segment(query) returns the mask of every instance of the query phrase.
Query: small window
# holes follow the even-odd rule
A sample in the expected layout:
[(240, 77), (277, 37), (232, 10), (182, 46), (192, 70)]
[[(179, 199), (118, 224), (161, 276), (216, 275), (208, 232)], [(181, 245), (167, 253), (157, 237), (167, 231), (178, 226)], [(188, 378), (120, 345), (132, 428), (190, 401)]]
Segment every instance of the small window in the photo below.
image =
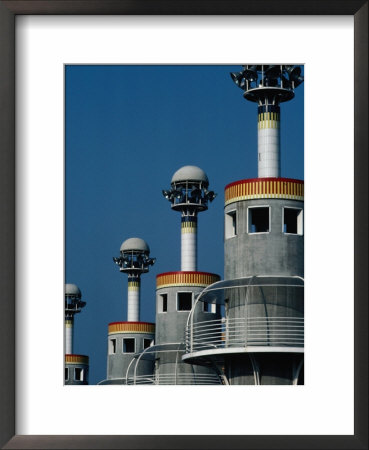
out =
[(269, 207), (254, 207), (248, 209), (248, 233), (260, 233), (269, 232)]
[(154, 342), (153, 343), (153, 339), (144, 339), (143, 342), (144, 349), (146, 349), (152, 346)]
[(237, 227), (236, 212), (235, 210), (233, 211), (227, 212), (225, 216), (225, 238), (228, 239), (237, 235)]
[(190, 292), (181, 292), (183, 293), (178, 293), (178, 298), (177, 296), (178, 301), (177, 310), (180, 311), (190, 311), (192, 307), (192, 293)]
[(115, 354), (116, 352), (116, 339), (110, 339), (109, 342), (109, 354)]
[(126, 338), (124, 339), (123, 340), (123, 353), (134, 353), (135, 351), (135, 339), (133, 338)]
[(294, 234), (303, 235), (303, 213), (302, 209), (292, 208), (288, 208), (284, 207), (283, 210), (283, 232), (289, 234)]
[(74, 377), (75, 381), (84, 381), (84, 370), (81, 368), (75, 368), (74, 371)]
[(162, 294), (161, 293), (160, 298), (159, 312), (167, 312), (167, 294)]
[(69, 368), (65, 367), (65, 381), (68, 381), (69, 379)]
[(212, 304), (204, 302), (203, 305), (203, 311), (205, 312), (214, 313), (218, 313), (218, 305), (214, 304)]

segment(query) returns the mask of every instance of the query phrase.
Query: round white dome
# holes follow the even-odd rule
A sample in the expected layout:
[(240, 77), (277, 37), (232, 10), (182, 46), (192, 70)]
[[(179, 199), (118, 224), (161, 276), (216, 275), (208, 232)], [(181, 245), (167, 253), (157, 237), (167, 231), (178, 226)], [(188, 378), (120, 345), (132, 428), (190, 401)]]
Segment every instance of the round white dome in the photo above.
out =
[(140, 251), (149, 253), (150, 251), (149, 247), (146, 242), (142, 239), (138, 238), (130, 238), (125, 241), (121, 244), (120, 250), (121, 252), (126, 251)]
[(185, 166), (176, 171), (172, 177), (171, 184), (176, 183), (187, 181), (191, 181), (202, 182), (206, 187), (209, 183), (208, 177), (205, 172), (200, 168), (196, 166), (192, 166), (188, 165), (190, 166)]
[(68, 296), (77, 296), (81, 297), (81, 292), (77, 285), (73, 284), (66, 284), (65, 287), (65, 295)]

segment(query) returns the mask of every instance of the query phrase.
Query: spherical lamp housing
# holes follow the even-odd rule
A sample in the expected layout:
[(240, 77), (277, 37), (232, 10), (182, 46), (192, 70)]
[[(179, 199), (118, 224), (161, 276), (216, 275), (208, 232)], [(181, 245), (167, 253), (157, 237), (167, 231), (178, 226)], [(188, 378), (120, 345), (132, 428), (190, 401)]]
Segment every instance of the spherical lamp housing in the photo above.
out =
[(119, 266), (121, 272), (127, 272), (133, 274), (138, 274), (150, 271), (149, 270), (149, 266), (154, 264), (156, 258), (150, 258), (150, 249), (147, 243), (143, 239), (134, 237), (136, 238), (129, 238), (123, 242), (120, 248), (120, 256), (113, 258), (114, 262)]
[(186, 210), (203, 211), (207, 209), (208, 201), (212, 201), (215, 197), (215, 193), (211, 191), (208, 191), (209, 181), (207, 175), (201, 168), (191, 165), (181, 167), (175, 172), (171, 180), (171, 190), (163, 190), (163, 194), (171, 203), (172, 209), (180, 211)]

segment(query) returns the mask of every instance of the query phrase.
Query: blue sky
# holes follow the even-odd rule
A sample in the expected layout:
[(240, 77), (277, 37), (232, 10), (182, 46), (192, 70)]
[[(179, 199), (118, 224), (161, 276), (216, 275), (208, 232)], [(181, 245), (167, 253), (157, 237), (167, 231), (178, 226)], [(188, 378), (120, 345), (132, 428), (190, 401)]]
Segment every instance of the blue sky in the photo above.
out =
[[(127, 320), (127, 276), (120, 273), (112, 258), (118, 256), (121, 243), (131, 237), (140, 237), (149, 244), (152, 257), (158, 258), (149, 273), (142, 276), (141, 287), (141, 320), (155, 322), (155, 276), (163, 272), (180, 270), (180, 213), (171, 210), (170, 204), (162, 195), (162, 189), (168, 189), (173, 172), (185, 165), (197, 165), (207, 173), (210, 182), (209, 188), (218, 194), (207, 210), (199, 214), (198, 231), (198, 270), (216, 273), (223, 277), (223, 226), (224, 188), (228, 183), (242, 179), (257, 177), (257, 106), (243, 99), (241, 90), (232, 82), (229, 73), (241, 70), (241, 66), (212, 65), (198, 66), (123, 65), (101, 66), (66, 66), (65, 83), (65, 210), (66, 282), (78, 285), (87, 304), (83, 311), (75, 317), (74, 353), (90, 355), (90, 383), (95, 384), (106, 377), (107, 327), (109, 322)], [(304, 83), (296, 89), (294, 100), (281, 104), (281, 176), (303, 179), (304, 169)]]

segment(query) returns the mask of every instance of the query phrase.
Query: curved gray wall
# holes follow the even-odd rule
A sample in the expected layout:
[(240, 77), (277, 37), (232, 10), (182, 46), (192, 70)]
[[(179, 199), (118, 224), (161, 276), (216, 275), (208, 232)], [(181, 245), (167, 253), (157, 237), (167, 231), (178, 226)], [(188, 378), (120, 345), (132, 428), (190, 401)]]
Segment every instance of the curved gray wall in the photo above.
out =
[[(154, 340), (154, 333), (135, 333), (112, 333), (108, 335), (108, 345), (107, 368), (107, 380), (118, 379), (125, 379), (127, 370), (135, 354), (143, 350), (144, 348), (144, 339)], [(141, 359), (137, 367), (136, 375), (152, 375), (154, 364), (151, 360), (143, 360)], [(123, 353), (123, 339), (127, 338), (134, 338), (136, 342), (135, 353)], [(110, 339), (116, 339), (116, 353), (112, 354), (110, 351)], [(131, 369), (129, 375), (134, 374)], [(136, 363), (132, 363), (133, 366)]]
[[(228, 238), (229, 234), (225, 229), (225, 279), (233, 279), (260, 275), (267, 276), (281, 276), (288, 277), (297, 276), (304, 277), (304, 225), (302, 220), (302, 234), (288, 234), (283, 232), (283, 220), (284, 208), (304, 209), (304, 201), (267, 198), (254, 200), (245, 200), (232, 203), (225, 207), (225, 221), (229, 212), (236, 211), (236, 235)], [(269, 352), (265, 346), (265, 351), (258, 353), (228, 355), (225, 360), (225, 373), (230, 384), (240, 385), (249, 384), (255, 384), (255, 373), (258, 373), (260, 384), (267, 385), (275, 385), (292, 384), (296, 374), (296, 369), (303, 360), (303, 353), (277, 353)], [(247, 298), (245, 289), (232, 292), (229, 298), (228, 318), (279, 317), (304, 317), (304, 293), (303, 288), (288, 287), (279, 287), (274, 292), (273, 288), (259, 288), (253, 287), (248, 289)], [(269, 207), (269, 231), (261, 233), (249, 233), (249, 207)], [(300, 372), (299, 381), (303, 380), (303, 371)], [(280, 332), (277, 324), (276, 331), (270, 327), (270, 331)], [(289, 324), (281, 332), (288, 332)]]
[[(225, 214), (236, 210), (237, 218), (237, 235), (225, 240), (225, 279), (232, 279), (255, 275), (267, 275), (304, 276), (304, 235), (286, 234), (282, 232), (283, 207), (298, 208), (303, 209), (304, 202), (295, 200), (274, 199), (268, 198), (255, 200), (245, 200), (232, 203), (225, 207)], [(248, 208), (256, 206), (270, 206), (270, 231), (266, 233), (248, 233)]]
[[(204, 288), (196, 286), (170, 286), (157, 289), (156, 294), (156, 333), (155, 344), (160, 344), (184, 342), (184, 335), (188, 317), (189, 315), (189, 311), (177, 311), (177, 294), (181, 292), (192, 292), (194, 302), (196, 296), (200, 294)], [(199, 310), (201, 305), (197, 306), (195, 317), (196, 321), (214, 320), (220, 318), (219, 314), (208, 312), (203, 312)], [(161, 294), (167, 294), (167, 312), (161, 312)]]
[[(65, 368), (68, 368), (69, 372), (68, 380), (65, 380), (64, 383), (66, 385), (88, 385), (89, 368), (89, 364), (71, 363), (65, 363)], [(74, 374), (74, 369), (77, 368), (84, 370), (84, 379), (83, 381), (79, 381), (75, 379)]]
[[(156, 344), (179, 343), (184, 343), (184, 335), (188, 317), (190, 311), (177, 311), (177, 294), (180, 292), (193, 292), (193, 303), (196, 297), (203, 289), (203, 287), (195, 286), (171, 286), (157, 289), (156, 316)], [(178, 364), (176, 364), (177, 354), (170, 352), (157, 354), (158, 358), (156, 366), (156, 372), (158, 376), (165, 375), (177, 374), (178, 384), (191, 384), (191, 380), (196, 380), (196, 374), (205, 376), (208, 375), (213, 376), (217, 373), (212, 369), (182, 362), (181, 358), (182, 354), (181, 352), (178, 357)], [(203, 304), (201, 303), (197, 308), (198, 313), (195, 313), (195, 321), (202, 321), (220, 319), (219, 313), (203, 312)], [(167, 294), (167, 312), (161, 312), (161, 294)], [(197, 381), (201, 384), (202, 379), (198, 378)]]

